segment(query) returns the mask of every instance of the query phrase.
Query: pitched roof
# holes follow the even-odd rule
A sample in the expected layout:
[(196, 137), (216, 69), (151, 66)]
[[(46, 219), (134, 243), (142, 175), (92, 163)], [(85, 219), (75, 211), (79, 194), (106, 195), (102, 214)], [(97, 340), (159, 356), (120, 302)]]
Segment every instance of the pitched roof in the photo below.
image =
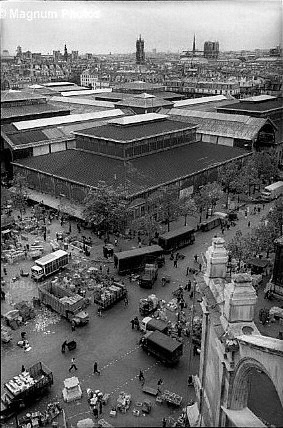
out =
[(119, 126), (112, 124), (108, 124), (104, 126), (97, 128), (91, 128), (85, 131), (83, 130), (78, 133), (80, 135), (114, 141), (124, 143), (143, 139), (159, 135), (166, 134), (179, 131), (183, 131), (195, 127), (195, 126), (188, 123), (182, 123), (181, 121), (167, 120), (162, 120), (164, 121), (144, 123), (129, 126), (125, 127)]
[(31, 100), (42, 100), (47, 98), (43, 96), (42, 96), (37, 93), (26, 91), (10, 90), (6, 90), (8, 91), (1, 91), (1, 104), (3, 104), (6, 102), (20, 101)]
[(117, 186), (125, 184), (125, 177), (129, 194), (138, 194), (147, 189), (161, 186), (162, 184), (169, 183), (183, 177), (189, 176), (202, 170), (233, 159), (237, 157), (250, 155), (245, 150), (201, 142), (197, 142), (164, 151), (136, 158), (128, 162), (75, 149), (34, 157), (19, 160), (14, 163), (24, 166), (86, 185), (95, 187), (99, 181), (103, 180), (109, 185)]
[(205, 134), (221, 136), (224, 137), (248, 140), (253, 140), (263, 126), (267, 123), (267, 119), (263, 118), (256, 118), (248, 116), (227, 114), (192, 110), (186, 110), (174, 108), (169, 111), (169, 115), (176, 119), (182, 118), (185, 121), (198, 125), (198, 129), (197, 132)]
[(173, 106), (173, 103), (169, 101), (145, 93), (141, 94), (133, 97), (125, 99), (115, 103), (115, 106), (119, 107), (123, 106), (128, 107), (149, 109), (152, 108), (164, 107), (168, 107), (168, 108)]
[(269, 112), (276, 109), (280, 109), (283, 110), (283, 107), (282, 98), (276, 98), (274, 99), (270, 99), (265, 101), (259, 102), (245, 101), (245, 99), (241, 100), (237, 103), (224, 107), (220, 107), (217, 109), (220, 113), (223, 110), (227, 111), (231, 110), (232, 111), (236, 110), (241, 111), (247, 111), (264, 113), (265, 112)]
[(57, 113), (60, 112), (64, 115), (69, 113), (69, 109), (65, 107), (65, 108), (56, 107), (51, 104), (43, 103), (45, 104), (36, 104), (16, 106), (13, 106), (1, 108), (1, 115), (2, 119), (10, 119), (19, 117), (23, 116), (25, 117), (37, 115), (40, 115), (44, 113), (50, 113), (50, 117), (53, 112)]

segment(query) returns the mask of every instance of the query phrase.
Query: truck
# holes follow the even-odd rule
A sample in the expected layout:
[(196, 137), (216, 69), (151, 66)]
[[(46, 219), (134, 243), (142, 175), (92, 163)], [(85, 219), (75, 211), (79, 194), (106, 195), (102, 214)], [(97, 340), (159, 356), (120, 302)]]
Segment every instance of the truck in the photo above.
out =
[(147, 246), (130, 250), (125, 251), (116, 253), (114, 253), (114, 265), (117, 270), (118, 274), (125, 274), (131, 272), (137, 271), (144, 268), (144, 265), (149, 262), (155, 261), (159, 256), (163, 255), (163, 249), (158, 245), (150, 245), (152, 246)]
[(71, 291), (56, 283), (56, 281), (53, 281), (43, 284), (38, 287), (39, 300), (45, 305), (64, 317), (71, 322), (78, 326), (82, 325), (86, 325), (89, 321), (89, 314), (83, 310), (87, 305), (86, 299), (79, 295), (74, 293)]
[(35, 261), (35, 265), (31, 267), (31, 277), (36, 281), (40, 281), (65, 267), (69, 261), (68, 252), (61, 250), (57, 250), (57, 251), (50, 253)]
[(165, 321), (151, 317), (144, 317), (140, 323), (140, 327), (141, 331), (145, 332), (150, 331), (159, 331), (162, 333), (167, 334), (168, 332), (168, 325)]
[(179, 360), (183, 353), (183, 344), (177, 340), (172, 338), (161, 332), (156, 330), (157, 331), (150, 331), (144, 334), (140, 341), (141, 347), (147, 352), (155, 356), (163, 363), (167, 365), (175, 365)]
[(143, 273), (140, 276), (139, 281), (139, 285), (144, 288), (152, 288), (152, 287), (158, 276), (158, 267), (157, 263), (146, 263), (144, 269)]
[(37, 362), (28, 369), (4, 384), (3, 391), (1, 398), (1, 407), (0, 418), (3, 422), (19, 411), (19, 409), (33, 403), (36, 398), (48, 390), (48, 389), (53, 383), (53, 375), (50, 369), (42, 362)]
[(280, 181), (273, 183), (270, 185), (265, 187), (263, 191), (261, 193), (262, 198), (268, 202), (278, 198), (279, 196), (283, 195), (283, 181)]
[(146, 316), (156, 311), (159, 307), (159, 299), (153, 293), (146, 298), (141, 298), (140, 300), (139, 307), (139, 311), (141, 315)]

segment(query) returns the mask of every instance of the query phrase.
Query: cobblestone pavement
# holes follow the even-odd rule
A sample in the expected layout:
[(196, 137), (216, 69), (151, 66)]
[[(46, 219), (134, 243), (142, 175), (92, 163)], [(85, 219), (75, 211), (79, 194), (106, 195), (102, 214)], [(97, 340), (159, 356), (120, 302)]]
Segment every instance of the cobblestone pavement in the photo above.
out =
[[(123, 302), (118, 303), (98, 317), (96, 305), (89, 306), (90, 324), (71, 333), (70, 323), (63, 319), (53, 320), (42, 329), (36, 329), (36, 319), (13, 332), (13, 339), (11, 343), (2, 345), (2, 384), (18, 373), (23, 363), (27, 367), (38, 361), (43, 361), (54, 373), (54, 384), (49, 393), (28, 410), (43, 410), (49, 402), (56, 400), (62, 401), (63, 380), (71, 375), (68, 371), (72, 357), (76, 357), (78, 369), (76, 373), (80, 381), (84, 393), (82, 399), (76, 402), (63, 404), (70, 427), (75, 426), (78, 420), (91, 416), (85, 392), (88, 387), (106, 392), (111, 394), (109, 404), (104, 407), (102, 417), (115, 426), (132, 426), (136, 427), (151, 426), (162, 426), (162, 418), (171, 415), (175, 418), (181, 413), (181, 409), (173, 409), (163, 405), (156, 404), (154, 398), (143, 393), (138, 377), (140, 368), (144, 371), (147, 385), (156, 386), (158, 378), (165, 380), (163, 387), (184, 396), (183, 404), (194, 397), (193, 387), (187, 388), (187, 374), (197, 373), (199, 356), (193, 357), (191, 367), (188, 366), (188, 357), (189, 347), (185, 339), (184, 356), (175, 368), (167, 368), (157, 362), (155, 358), (146, 354), (138, 345), (140, 333), (131, 329), (130, 321), (138, 312), (139, 299), (153, 293), (167, 301), (171, 299), (173, 290), (187, 282), (186, 271), (187, 266), (192, 266), (194, 254), (206, 251), (216, 233), (229, 241), (237, 230), (248, 231), (248, 221), (240, 211), (238, 225), (225, 232), (223, 237), (218, 228), (208, 232), (197, 232), (195, 244), (182, 249), (185, 258), (179, 262), (177, 270), (166, 255), (166, 265), (160, 270), (159, 277), (152, 290), (141, 289), (136, 282), (129, 282), (127, 278), (123, 277), (129, 293), (129, 304), (126, 308)], [(12, 304), (24, 300), (31, 300), (33, 296), (37, 296), (37, 285), (29, 277), (13, 283), (12, 278), (19, 273), (20, 267), (25, 271), (29, 270), (33, 262), (28, 259), (11, 265), (7, 265), (6, 288), (6, 302), (1, 301), (2, 314), (13, 308)], [(83, 230), (81, 235), (92, 236), (93, 244), (89, 258), (95, 266), (103, 265), (103, 269), (110, 268), (110, 275), (115, 273), (113, 263), (107, 263), (102, 256), (103, 240), (99, 239), (88, 230)], [(116, 418), (110, 418), (109, 413), (117, 398), (120, 390), (132, 394), (132, 405), (126, 414), (118, 414)], [(132, 413), (137, 404), (148, 398), (153, 402), (151, 415), (135, 417)], [(32, 349), (26, 353), (16, 345), (22, 331), (26, 331)], [(49, 227), (50, 231), (47, 239), (54, 239), (57, 231), (68, 230), (69, 224), (61, 225), (55, 219)], [(77, 341), (77, 349), (61, 354), (61, 345), (66, 338), (69, 340), (73, 338)], [(262, 334), (273, 335), (278, 334), (279, 328), (278, 324), (262, 326), (256, 321)], [(257, 309), (261, 306), (275, 306), (276, 302), (263, 301), (263, 289), (260, 288)], [(119, 249), (127, 249), (137, 247), (137, 242), (119, 240)], [(167, 273), (172, 279), (170, 284), (162, 287), (160, 278)], [(101, 376), (92, 374), (93, 361), (98, 361)], [(184, 296), (189, 305), (185, 310), (187, 315), (190, 314), (192, 302), (188, 296)], [(249, 216), (253, 226), (259, 221), (260, 216)], [(68, 249), (74, 256), (84, 257), (75, 249)], [(41, 238), (46, 250), (51, 251), (50, 244)], [(78, 235), (76, 225), (72, 222), (72, 233)], [(171, 226), (176, 227), (183, 225), (183, 219)], [(30, 235), (29, 243), (38, 238)], [(12, 419), (6, 426), (13, 426)], [(200, 313), (200, 309), (197, 305), (196, 314)], [(265, 212), (269, 209), (267, 204)]]

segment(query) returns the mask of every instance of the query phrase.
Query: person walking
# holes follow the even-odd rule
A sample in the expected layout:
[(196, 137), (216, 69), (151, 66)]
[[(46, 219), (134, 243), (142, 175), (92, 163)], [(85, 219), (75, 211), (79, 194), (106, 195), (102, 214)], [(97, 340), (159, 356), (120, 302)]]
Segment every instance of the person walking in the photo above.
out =
[(251, 223), (252, 222), (248, 221), (248, 227), (250, 227)]
[(188, 282), (185, 289), (189, 292), (191, 291), (191, 280), (188, 280)]
[(44, 241), (46, 241), (46, 233), (45, 231), (43, 235)]
[(64, 353), (65, 353), (65, 349), (67, 345), (67, 340), (65, 340), (62, 345), (61, 348), (61, 352)]
[(186, 270), (186, 276), (188, 276), (190, 271), (190, 267), (188, 266)]
[(96, 405), (93, 407), (93, 414), (96, 419), (98, 418), (98, 409)]
[(21, 372), (22, 373), (26, 371), (25, 367), (26, 366), (22, 365)]
[(124, 305), (125, 307), (128, 306), (129, 301), (128, 303), (128, 297), (129, 296), (125, 295), (124, 300)]
[(135, 325), (135, 319), (132, 319), (131, 321), (132, 329), (134, 329)]
[(144, 384), (145, 381), (144, 374), (142, 370), (140, 368), (139, 377), (139, 381), (142, 381)]
[(160, 388), (163, 383), (163, 380), (160, 378), (157, 383), (157, 390), (160, 394), (161, 391)]
[(69, 370), (70, 373), (73, 368), (77, 371), (78, 370), (75, 362), (75, 358), (73, 357), (71, 360), (71, 364)]
[(101, 374), (99, 370), (98, 369), (98, 364), (99, 363), (95, 362), (93, 368), (93, 374), (95, 374), (96, 373), (100, 375)]
[(71, 325), (71, 330), (73, 333), (76, 329), (76, 325), (74, 320), (72, 320)]
[(175, 258), (173, 264), (173, 265), (176, 269), (178, 267), (177, 264), (177, 260), (178, 262), (177, 258)]
[(194, 259), (197, 264), (198, 259), (198, 255), (196, 254), (195, 253), (194, 258)]
[(163, 417), (162, 422), (162, 428), (166, 428), (167, 426), (167, 421), (166, 417)]
[(103, 404), (101, 400), (99, 402), (99, 413), (102, 414), (103, 406)]
[(7, 275), (7, 270), (5, 266), (3, 268), (4, 275)]

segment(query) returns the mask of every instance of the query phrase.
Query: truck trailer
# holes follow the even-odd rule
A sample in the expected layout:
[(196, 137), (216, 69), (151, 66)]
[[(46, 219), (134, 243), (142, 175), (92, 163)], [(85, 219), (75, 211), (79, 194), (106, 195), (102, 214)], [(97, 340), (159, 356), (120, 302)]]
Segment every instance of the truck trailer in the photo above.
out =
[(149, 353), (155, 356), (162, 362), (167, 365), (172, 365), (176, 364), (179, 360), (183, 353), (183, 344), (161, 332), (156, 330), (147, 332), (140, 340), (140, 344), (143, 349)]
[(77, 325), (86, 325), (89, 321), (89, 314), (83, 310), (87, 305), (87, 301), (81, 296), (72, 292), (57, 284), (53, 281), (39, 286), (38, 289), (39, 298), (42, 303), (70, 321), (75, 323)]
[(167, 334), (168, 332), (168, 325), (165, 321), (151, 317), (144, 317), (140, 323), (140, 329), (145, 332), (148, 331), (159, 331), (162, 333)]
[(157, 263), (150, 263), (152, 264), (146, 263), (144, 269), (144, 270), (139, 279), (139, 285), (143, 288), (152, 288), (152, 287), (158, 276), (158, 267)]
[(43, 279), (65, 267), (68, 263), (69, 260), (67, 252), (62, 250), (58, 250), (51, 253), (35, 261), (35, 265), (31, 267), (31, 276), (34, 280), (38, 281)]
[(261, 193), (262, 198), (268, 202), (278, 198), (279, 196), (283, 195), (283, 181), (280, 181), (273, 183), (270, 185), (265, 187), (263, 191)]
[(24, 372), (23, 372), (4, 384), (3, 393), (1, 397), (1, 420), (4, 421), (19, 411), (19, 409), (33, 403), (35, 399), (46, 391), (53, 383), (53, 375), (50, 369), (41, 362), (37, 362)]

